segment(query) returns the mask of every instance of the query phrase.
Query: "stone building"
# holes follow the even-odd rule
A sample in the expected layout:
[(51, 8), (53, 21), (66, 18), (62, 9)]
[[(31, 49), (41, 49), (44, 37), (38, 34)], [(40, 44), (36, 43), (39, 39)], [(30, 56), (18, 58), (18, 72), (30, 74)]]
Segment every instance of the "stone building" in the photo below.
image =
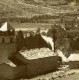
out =
[(1, 26), (0, 31), (0, 64), (5, 62), (9, 57), (13, 55), (14, 54), (11, 54), (16, 52), (15, 38), (15, 29), (8, 23), (6, 22)]

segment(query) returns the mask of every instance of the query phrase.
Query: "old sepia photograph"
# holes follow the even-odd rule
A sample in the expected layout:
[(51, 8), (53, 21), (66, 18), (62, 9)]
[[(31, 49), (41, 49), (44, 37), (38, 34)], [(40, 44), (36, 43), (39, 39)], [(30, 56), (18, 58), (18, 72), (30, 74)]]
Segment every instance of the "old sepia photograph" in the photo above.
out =
[(0, 80), (79, 80), (79, 0), (0, 0)]

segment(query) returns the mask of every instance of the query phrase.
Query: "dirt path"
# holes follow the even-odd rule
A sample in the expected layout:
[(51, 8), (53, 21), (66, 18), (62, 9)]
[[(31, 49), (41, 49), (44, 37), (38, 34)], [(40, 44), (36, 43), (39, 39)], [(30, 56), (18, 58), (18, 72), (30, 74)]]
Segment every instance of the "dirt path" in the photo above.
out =
[(29, 79), (20, 79), (23, 80), (79, 80), (79, 69), (76, 69), (72, 70), (62, 70), (51, 73), (49, 73), (45, 75), (39, 76), (35, 78)]

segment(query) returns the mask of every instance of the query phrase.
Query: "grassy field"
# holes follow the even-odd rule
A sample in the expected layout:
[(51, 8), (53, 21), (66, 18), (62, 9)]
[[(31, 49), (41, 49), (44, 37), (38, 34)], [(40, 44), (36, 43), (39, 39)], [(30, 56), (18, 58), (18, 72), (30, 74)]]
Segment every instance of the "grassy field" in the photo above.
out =
[(50, 28), (52, 24), (44, 23), (23, 23), (11, 22), (13, 23), (9, 23), (15, 28), (16, 31), (21, 30), (25, 31), (28, 30), (36, 30), (37, 28), (44, 29), (49, 29)]

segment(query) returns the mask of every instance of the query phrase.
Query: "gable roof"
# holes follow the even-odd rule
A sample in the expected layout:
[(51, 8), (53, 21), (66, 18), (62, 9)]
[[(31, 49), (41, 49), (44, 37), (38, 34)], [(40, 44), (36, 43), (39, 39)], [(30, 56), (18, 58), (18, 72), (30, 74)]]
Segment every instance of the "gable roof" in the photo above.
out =
[(0, 31), (5, 31), (12, 30), (16, 30), (7, 22), (6, 22), (1, 26)]

